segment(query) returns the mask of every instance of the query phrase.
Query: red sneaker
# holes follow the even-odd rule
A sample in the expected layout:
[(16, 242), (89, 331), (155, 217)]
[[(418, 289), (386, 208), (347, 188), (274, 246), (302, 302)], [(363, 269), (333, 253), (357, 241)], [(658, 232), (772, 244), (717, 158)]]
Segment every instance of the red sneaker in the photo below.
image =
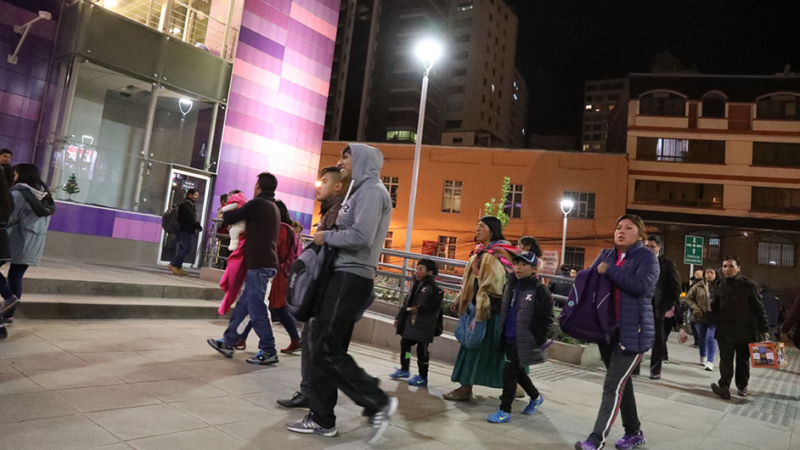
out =
[(301, 349), (301, 342), (298, 338), (297, 340), (293, 339), (287, 348), (282, 349), (280, 353), (289, 354), (296, 352), (296, 351)]

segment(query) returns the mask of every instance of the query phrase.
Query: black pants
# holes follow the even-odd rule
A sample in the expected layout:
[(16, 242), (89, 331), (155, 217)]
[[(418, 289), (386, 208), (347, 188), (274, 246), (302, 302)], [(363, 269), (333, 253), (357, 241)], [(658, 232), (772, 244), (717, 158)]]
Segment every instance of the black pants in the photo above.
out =
[(526, 373), (525, 368), (520, 366), (516, 344), (510, 344), (506, 350), (507, 360), (505, 363), (503, 373), (503, 389), (501, 397), (501, 404), (500, 409), (507, 413), (512, 413), (511, 405), (515, 398), (517, 385), (521, 386), (526, 393), (533, 399), (538, 398), (540, 394)]
[(401, 341), (401, 369), (409, 372), (411, 356), (411, 349), (415, 344), (417, 347), (417, 361), (420, 378), (427, 379), (429, 366), (430, 356), (428, 348), (428, 343), (402, 338)]
[(747, 388), (750, 376), (750, 356), (748, 344), (730, 344), (722, 342), (718, 342), (719, 346), (719, 358), (720, 378), (718, 383), (721, 388), (725, 389), (729, 389), (734, 378), (734, 358), (735, 360), (735, 383), (738, 389), (742, 389)]
[(660, 375), (662, 370), (662, 364), (665, 359), (668, 360), (667, 340), (674, 324), (673, 318), (655, 317), (655, 339), (651, 353), (650, 370), (651, 375)]
[[(22, 299), (23, 279), (24, 275), (29, 266), (22, 264), (15, 264), (11, 263), (9, 268), (7, 280), (0, 272), (0, 293), (4, 300), (10, 300), (14, 295), (19, 299)], [(3, 317), (13, 317), (17, 307), (17, 304), (3, 313)], [(6, 263), (4, 262), (0, 262), (0, 267)]]
[(311, 379), (311, 417), (316, 423), (325, 428), (334, 427), (336, 422), (334, 411), (340, 389), (357, 404), (364, 408), (365, 415), (372, 416), (389, 403), (388, 397), (379, 387), (379, 380), (367, 374), (347, 352), (355, 323), (357, 317), (369, 300), (373, 289), (373, 280), (344, 272), (336, 272), (327, 287), (321, 300), (321, 310), (312, 322), (313, 349)]
[(638, 416), (631, 376), (634, 369), (641, 361), (642, 354), (627, 354), (622, 351), (618, 342), (618, 337), (615, 337), (610, 344), (598, 344), (600, 354), (607, 371), (603, 387), (603, 394), (597, 419), (592, 433), (589, 438), (595, 446), (600, 447), (605, 441), (616, 418), (617, 412), (621, 414), (623, 427), (626, 434), (638, 434), (641, 426)]

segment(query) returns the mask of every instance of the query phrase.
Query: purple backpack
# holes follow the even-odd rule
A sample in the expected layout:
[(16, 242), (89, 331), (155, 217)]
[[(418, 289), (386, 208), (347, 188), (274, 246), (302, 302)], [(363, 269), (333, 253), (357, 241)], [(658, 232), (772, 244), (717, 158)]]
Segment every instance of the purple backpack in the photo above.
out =
[(607, 277), (599, 274), (595, 268), (579, 271), (569, 294), (568, 300), (559, 317), (559, 325), (562, 331), (572, 337), (585, 342), (600, 343), (609, 343), (618, 326), (616, 321), (613, 294), (611, 284)]

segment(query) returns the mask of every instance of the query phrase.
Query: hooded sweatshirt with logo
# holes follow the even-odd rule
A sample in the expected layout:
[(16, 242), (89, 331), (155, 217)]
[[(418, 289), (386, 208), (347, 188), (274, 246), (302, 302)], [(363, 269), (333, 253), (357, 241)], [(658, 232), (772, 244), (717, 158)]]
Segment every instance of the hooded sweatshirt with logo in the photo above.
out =
[(383, 163), (383, 154), (376, 148), (362, 144), (350, 144), (352, 163), (352, 182), (336, 222), (337, 230), (325, 232), (325, 241), (330, 247), (340, 249), (334, 268), (335, 272), (346, 272), (370, 279), (374, 278), (381, 252), (388, 232), (392, 210), (390, 195), (380, 179), (380, 173)]

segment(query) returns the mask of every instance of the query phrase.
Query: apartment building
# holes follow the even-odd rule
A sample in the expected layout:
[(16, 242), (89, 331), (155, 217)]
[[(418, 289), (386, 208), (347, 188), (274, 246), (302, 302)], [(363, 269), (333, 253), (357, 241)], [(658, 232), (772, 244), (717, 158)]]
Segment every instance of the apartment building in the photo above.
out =
[(528, 134), (526, 130), (529, 111), (529, 93), (527, 88), (527, 84), (519, 71), (515, 69), (515, 78), (513, 84), (513, 88), (510, 124), (509, 141), (508, 148), (525, 148), (528, 140)]
[[(561, 252), (563, 217), (559, 202), (566, 197), (574, 199), (576, 206), (569, 216), (566, 255), (566, 264), (581, 269), (591, 264), (601, 249), (610, 246), (616, 219), (625, 211), (626, 197), (627, 161), (623, 154), (588, 154), (538, 150), (422, 145), (413, 236), (411, 251), (421, 253), (435, 247), (437, 255), (466, 260), (474, 247), (474, 230), (487, 202), (493, 197), (499, 197), (504, 177), (511, 178), (511, 191), (506, 202), (506, 212), (512, 218), (504, 233), (511, 242), (525, 235), (536, 236), (545, 251)], [(405, 245), (414, 145), (379, 143), (374, 145), (382, 151), (385, 159), (381, 175), (393, 201), (394, 208), (386, 247), (402, 250)], [(320, 164), (324, 166), (335, 164), (347, 142), (324, 141)]]
[(519, 135), (528, 117), (521, 117), (523, 110), (515, 111), (515, 95), (519, 100), (524, 83), (515, 69), (515, 61), (518, 20), (516, 15), (504, 0), (455, 0), (450, 3), (449, 53), (450, 60), (447, 70), (447, 89), (445, 93), (444, 128), (441, 141), (442, 145), (453, 145), (495, 147), (522, 147), (524, 142)]
[[(740, 257), (745, 275), (793, 296), (800, 287), (797, 277), (797, 246), (800, 242), (797, 226), (800, 214), (800, 76), (769, 76), (631, 74), (618, 107), (609, 119), (608, 152), (626, 152), (629, 158), (627, 210), (642, 216), (652, 228), (665, 236), (667, 252), (678, 262), (682, 262), (685, 235), (704, 236), (703, 266), (719, 268), (726, 254)], [(689, 267), (681, 264), (681, 274), (688, 278)]]
[(587, 151), (601, 152), (606, 151), (606, 135), (608, 123), (608, 118), (624, 88), (626, 79), (605, 79), (601, 80), (590, 80), (585, 83), (584, 110), (583, 117), (582, 150)]

